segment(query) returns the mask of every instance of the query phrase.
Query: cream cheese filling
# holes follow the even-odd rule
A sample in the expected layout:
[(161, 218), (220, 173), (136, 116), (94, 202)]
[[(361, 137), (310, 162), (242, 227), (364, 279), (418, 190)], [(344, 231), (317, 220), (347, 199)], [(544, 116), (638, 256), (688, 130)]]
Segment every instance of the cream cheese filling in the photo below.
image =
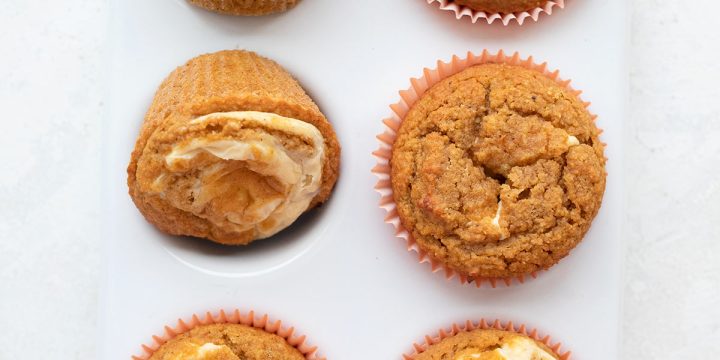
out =
[(534, 341), (523, 338), (516, 338), (505, 344), (501, 348), (494, 350), (497, 352), (507, 360), (557, 360), (554, 356), (550, 354), (537, 345)]
[(575, 136), (569, 135), (566, 141), (567, 146), (570, 147), (575, 146), (580, 144), (579, 140)]
[(500, 239), (503, 240), (507, 238), (507, 235), (504, 233), (502, 233), (502, 229), (500, 223), (500, 219), (503, 207), (502, 200), (498, 201), (498, 207), (495, 215), (492, 219), (491, 222), (494, 227), (498, 229), (497, 230), (501, 232), (501, 234)]
[[(196, 124), (216, 119), (254, 124), (260, 128), (262, 133), (252, 140), (222, 139), (211, 140), (204, 138), (197, 138), (186, 144), (176, 145), (165, 158), (166, 165), (172, 169), (177, 163), (190, 160), (203, 153), (207, 153), (217, 158), (228, 161), (240, 161), (247, 164), (247, 169), (266, 178), (271, 178), (283, 187), (283, 195), (278, 197), (253, 199), (253, 193), (249, 192), (250, 201), (253, 205), (239, 211), (226, 213), (224, 219), (237, 226), (237, 230), (244, 231), (255, 229), (258, 238), (270, 237), (291, 224), (305, 211), (320, 190), (325, 151), (325, 144), (323, 136), (315, 126), (300, 120), (280, 116), (275, 114), (251, 111), (215, 113), (194, 119), (191, 123)], [(312, 147), (311, 154), (295, 152), (286, 148), (276, 136), (267, 131), (277, 132), (300, 138)], [(208, 178), (219, 173), (221, 176), (227, 162), (220, 162), (202, 169), (200, 178)], [(193, 192), (199, 198), (209, 190), (202, 187), (209, 186), (198, 179)], [(243, 181), (258, 181), (245, 178), (237, 184), (238, 190), (244, 187)]]
[(462, 352), (455, 356), (454, 360), (472, 360), (491, 359), (518, 360), (557, 360), (554, 356), (550, 354), (537, 345), (534, 341), (519, 337), (511, 340), (500, 347), (492, 351), (468, 350)]
[(194, 353), (189, 354), (185, 353), (181, 353), (174, 357), (175, 360), (195, 360), (216, 359), (218, 355), (226, 355), (221, 358), (227, 358), (228, 355), (233, 358), (237, 358), (232, 352), (228, 346), (222, 345), (218, 345), (211, 343), (206, 343), (200, 346), (196, 346)]

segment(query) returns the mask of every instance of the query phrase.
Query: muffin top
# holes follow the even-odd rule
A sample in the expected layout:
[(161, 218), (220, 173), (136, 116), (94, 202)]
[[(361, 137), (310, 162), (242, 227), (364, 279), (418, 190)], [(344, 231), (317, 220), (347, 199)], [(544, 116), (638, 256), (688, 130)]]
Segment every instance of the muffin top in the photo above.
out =
[(458, 5), (465, 6), (477, 11), (481, 11), (491, 13), (511, 13), (531, 10), (535, 8), (544, 6), (549, 0), (454, 0)]
[(426, 92), (410, 110), (402, 123), (393, 147), (391, 178), (395, 202), (402, 224), (410, 231), (420, 247), (435, 259), (468, 276), (503, 277), (527, 274), (554, 265), (581, 241), (599, 209), (605, 188), (604, 147), (598, 137), (600, 132), (583, 103), (569, 90), (537, 71), (510, 65), (487, 64), (471, 67), (440, 82)]
[(161, 346), (150, 358), (150, 360), (304, 360), (305, 358), (300, 351), (290, 345), (282, 337), (254, 328), (237, 324), (215, 324), (195, 328), (174, 338)]
[(512, 332), (497, 330), (476, 330), (468, 332), (462, 332), (454, 336), (447, 338), (436, 344), (431, 346), (425, 351), (415, 356), (413, 360), (554, 360), (559, 359), (558, 355), (545, 345), (528, 337)]

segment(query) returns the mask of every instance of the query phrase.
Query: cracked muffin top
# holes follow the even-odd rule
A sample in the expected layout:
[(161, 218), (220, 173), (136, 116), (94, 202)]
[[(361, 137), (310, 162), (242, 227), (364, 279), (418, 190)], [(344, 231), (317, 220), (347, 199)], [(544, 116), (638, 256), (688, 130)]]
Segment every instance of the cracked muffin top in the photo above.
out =
[(477, 330), (459, 333), (431, 346), (425, 351), (415, 356), (413, 360), (555, 360), (560, 358), (552, 350), (545, 345), (530, 338), (513, 332), (492, 329), (490, 330)]
[(569, 90), (538, 71), (510, 65), (486, 64), (471, 67), (436, 84), (415, 103), (401, 124), (391, 157), (391, 182), (399, 216), (404, 227), (411, 233), (421, 249), (450, 268), (470, 277), (508, 277), (526, 274), (551, 267), (568, 254), (584, 237), (600, 207), (605, 187), (605, 168), (604, 145), (599, 139), (600, 132), (582, 101)]
[(511, 13), (531, 10), (545, 5), (549, 0), (454, 0), (455, 3), (462, 6), (466, 6), (474, 10), (492, 13)]
[(174, 338), (161, 346), (150, 358), (150, 360), (304, 360), (305, 358), (299, 350), (290, 345), (280, 336), (266, 332), (262, 330), (238, 324), (215, 324), (195, 328)]

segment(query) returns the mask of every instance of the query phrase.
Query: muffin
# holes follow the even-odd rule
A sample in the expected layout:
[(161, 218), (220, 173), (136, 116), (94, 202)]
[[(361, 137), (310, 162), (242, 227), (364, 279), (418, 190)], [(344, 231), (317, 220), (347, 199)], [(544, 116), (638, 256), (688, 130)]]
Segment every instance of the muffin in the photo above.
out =
[(470, 67), (442, 80), (421, 95), (404, 117), (392, 147), (390, 161), (390, 180), (398, 217), (423, 252), (446, 267), (470, 278), (501, 278), (518, 277), (551, 267), (564, 257), (583, 239), (600, 207), (605, 187), (605, 166), (604, 145), (599, 139), (600, 132), (584, 104), (571, 90), (540, 72), (517, 65), (487, 63)]
[(327, 200), (337, 179), (340, 149), (332, 126), (293, 77), (275, 62), (248, 51), (237, 50), (201, 55), (175, 70), (161, 85), (146, 115), (128, 167), (128, 188), (134, 203), (147, 220), (165, 233), (205, 238), (222, 244), (241, 245), (272, 236), (290, 225), (303, 213)]
[(286, 11), (294, 7), (300, 0), (189, 0), (189, 2), (195, 5), (215, 12), (232, 15), (255, 16), (264, 15)]
[(531, 10), (545, 5), (549, 0), (453, 0), (456, 4), (467, 7), (473, 10), (491, 13), (511, 13)]
[(164, 344), (150, 356), (149, 360), (290, 360), (305, 360), (306, 358), (298, 349), (288, 344), (286, 340), (279, 336), (248, 326), (237, 324), (216, 324), (197, 327), (170, 340)]
[(529, 360), (556, 360), (561, 358), (548, 347), (542, 343), (520, 334), (503, 330), (487, 329), (480, 329), (467, 332), (461, 332), (453, 336), (444, 339), (438, 343), (431, 346), (423, 352), (412, 357), (413, 360)]

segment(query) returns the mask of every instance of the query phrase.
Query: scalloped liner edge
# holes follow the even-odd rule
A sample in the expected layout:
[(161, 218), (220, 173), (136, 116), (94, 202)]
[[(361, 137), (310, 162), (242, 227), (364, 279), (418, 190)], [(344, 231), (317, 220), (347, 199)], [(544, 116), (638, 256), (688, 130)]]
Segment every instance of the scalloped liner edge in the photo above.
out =
[[(405, 240), (408, 252), (416, 252), (420, 263), (429, 263), (433, 273), (443, 270), (447, 280), (457, 276), (461, 284), (474, 283), (479, 289), (486, 281), (493, 289), (503, 283), (507, 288), (515, 283), (523, 284), (529, 278), (533, 279), (538, 276), (538, 272), (513, 277), (493, 278), (467, 276), (445, 266), (433, 258), (426, 252), (420, 249), (413, 237), (401, 223), (394, 199), (390, 177), (391, 170), (389, 165), (392, 154), (392, 149), (397, 133), (404, 118), (412, 107), (426, 91), (441, 81), (471, 66), (490, 63), (520, 66), (540, 72), (568, 90), (582, 102), (587, 110), (591, 104), (580, 99), (581, 91), (573, 89), (570, 85), (571, 80), (564, 80), (559, 77), (559, 70), (549, 70), (546, 61), (540, 64), (534, 63), (532, 55), (523, 60), (517, 52), (507, 56), (502, 49), (493, 55), (486, 49), (479, 55), (468, 52), (466, 58), (460, 58), (454, 54), (449, 62), (445, 62), (438, 60), (435, 69), (423, 68), (423, 76), (410, 79), (411, 86), (406, 90), (398, 91), (401, 99), (397, 103), (390, 105), (392, 116), (382, 120), (387, 129), (377, 137), (381, 146), (371, 154), (379, 161), (371, 170), (379, 179), (374, 189), (381, 195), (380, 205), (387, 213), (384, 222), (395, 226), (395, 236)], [(597, 120), (597, 115), (590, 113), (593, 121)]]
[(506, 14), (502, 13), (490, 13), (473, 10), (467, 7), (455, 4), (453, 0), (426, 0), (428, 4), (438, 3), (440, 10), (450, 11), (455, 13), (455, 17), (459, 20), (465, 17), (469, 17), (473, 23), (477, 23), (481, 19), (485, 19), (489, 25), (496, 21), (501, 21), (503, 25), (508, 26), (512, 20), (517, 21), (518, 25), (523, 25), (524, 21), (529, 18), (537, 22), (541, 14), (552, 15), (554, 6), (562, 10), (565, 6), (565, 0), (550, 0), (544, 6), (535, 8), (531, 10)]
[(255, 311), (251, 311), (244, 313), (237, 309), (229, 312), (221, 309), (216, 316), (209, 311), (205, 313), (203, 317), (193, 314), (189, 320), (178, 319), (176, 326), (165, 325), (163, 335), (153, 335), (151, 344), (142, 344), (141, 347), (144, 354), (140, 355), (131, 356), (131, 360), (147, 360), (163, 345), (177, 336), (200, 326), (216, 324), (240, 324), (256, 328), (281, 337), (287, 341), (287, 343), (299, 350), (307, 360), (327, 360), (323, 357), (320, 357), (316, 346), (311, 346), (307, 344), (307, 337), (304, 335), (296, 335), (296, 331), (294, 327), (286, 328), (282, 326), (282, 322), (279, 320), (272, 321), (268, 315), (264, 314), (260, 317), (256, 317)]

